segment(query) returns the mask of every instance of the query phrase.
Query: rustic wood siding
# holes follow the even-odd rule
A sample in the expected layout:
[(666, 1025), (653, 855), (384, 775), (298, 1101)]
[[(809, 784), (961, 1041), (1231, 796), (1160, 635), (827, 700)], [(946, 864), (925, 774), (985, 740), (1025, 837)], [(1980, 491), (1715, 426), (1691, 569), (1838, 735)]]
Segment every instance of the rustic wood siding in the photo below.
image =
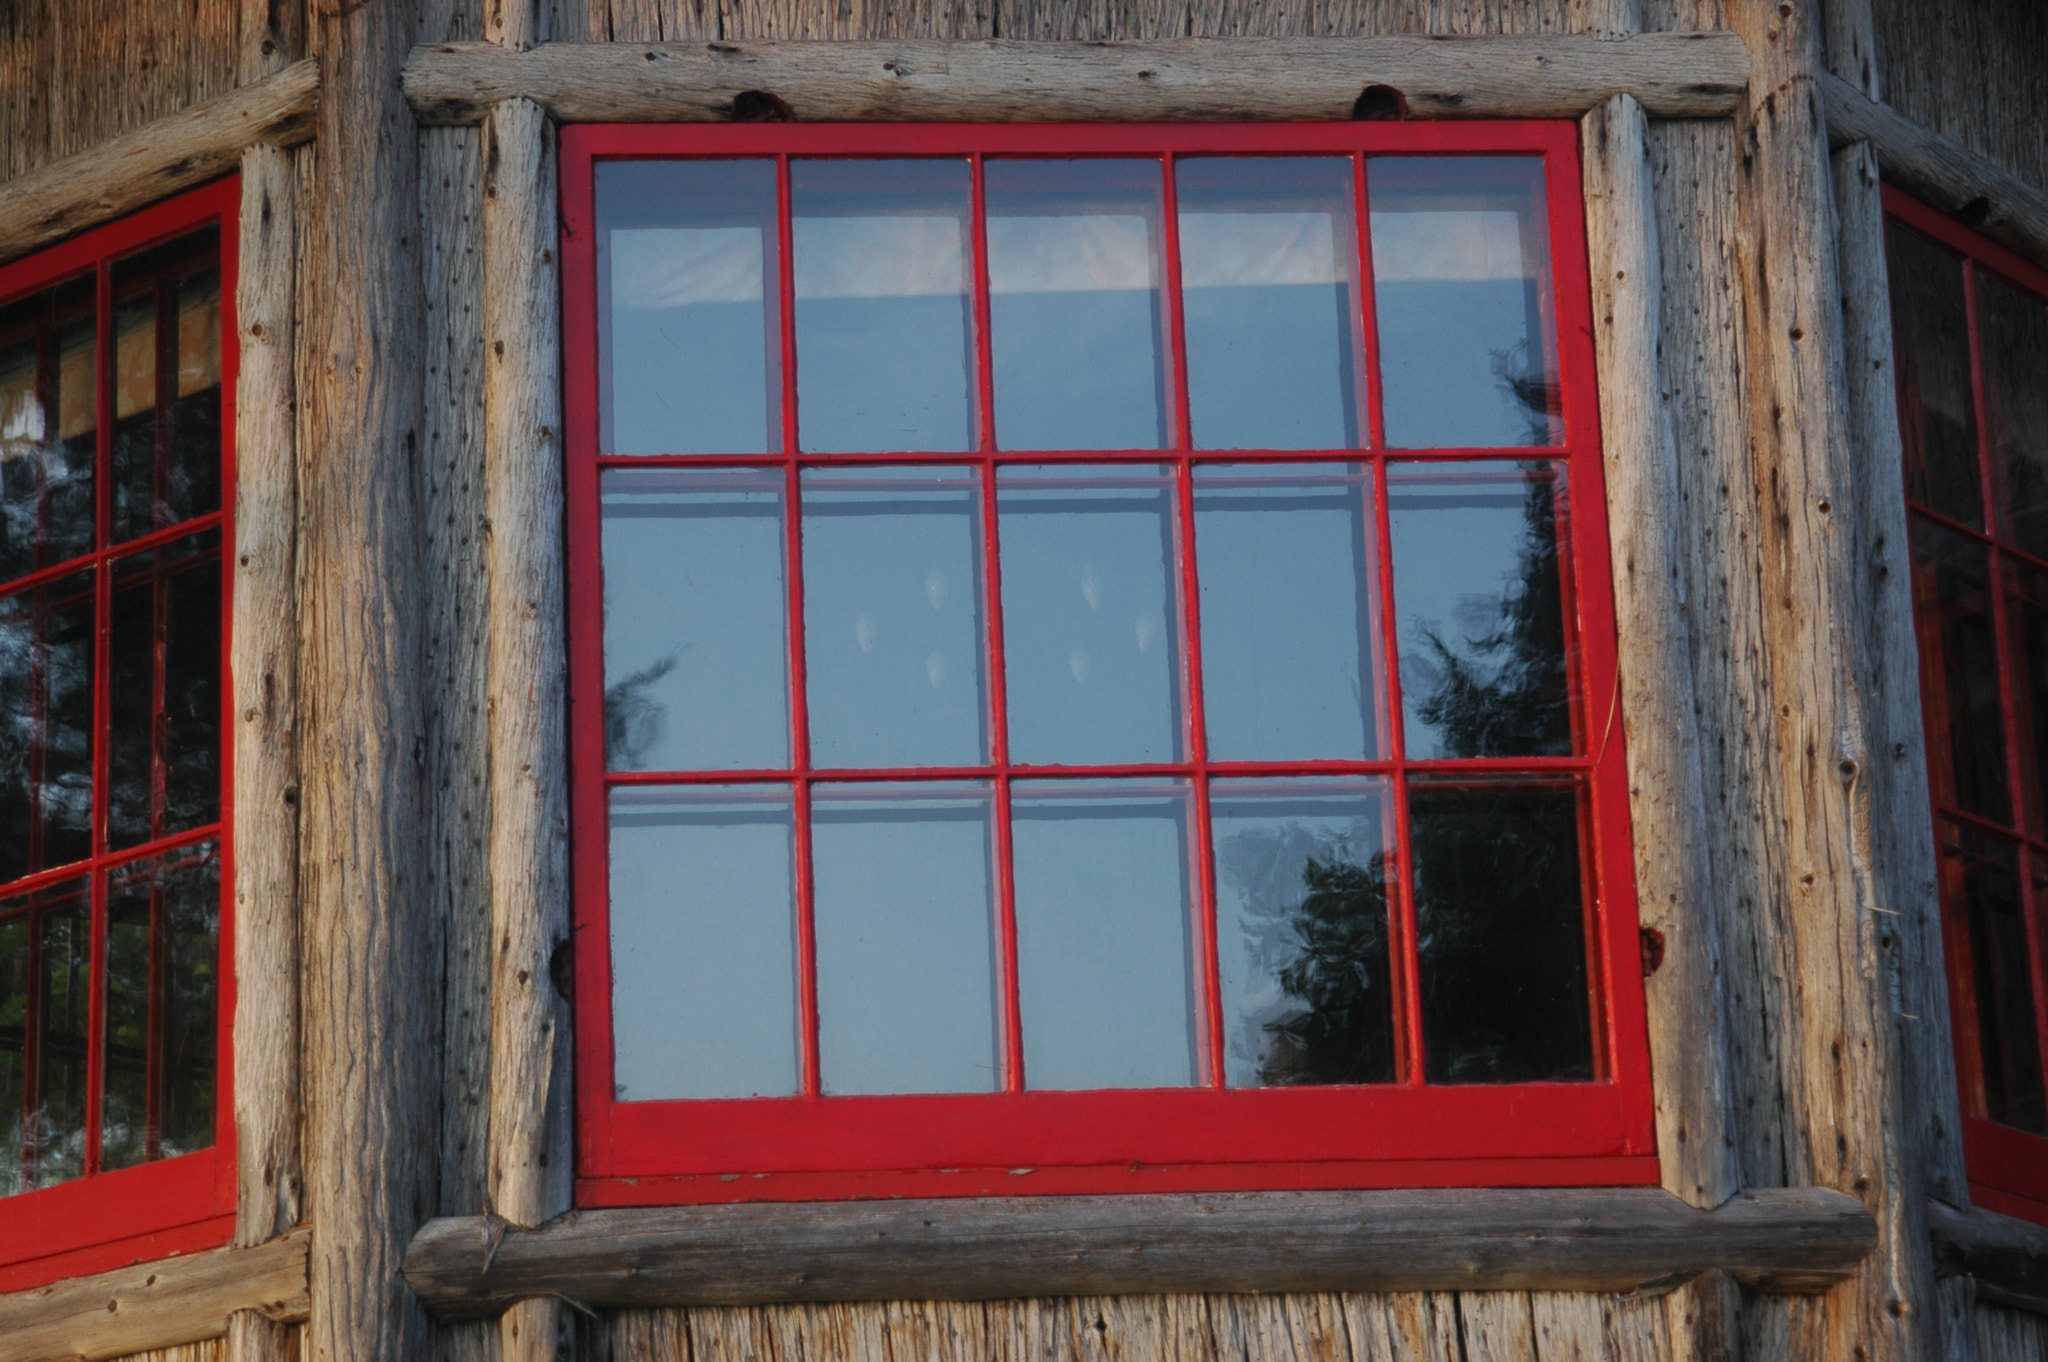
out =
[(212, 1340), (206, 1342), (150, 1351), (131, 1355), (119, 1362), (228, 1362), (225, 1340)]
[(2043, 133), (2042, 116), (2048, 109), (2048, 6), (2037, 0), (1973, 0), (1969, 3), (1929, 3), (1925, 0), (1873, 0), (1881, 97), (1909, 117), (1970, 147), (2037, 186), (2048, 187), (2048, 136)]

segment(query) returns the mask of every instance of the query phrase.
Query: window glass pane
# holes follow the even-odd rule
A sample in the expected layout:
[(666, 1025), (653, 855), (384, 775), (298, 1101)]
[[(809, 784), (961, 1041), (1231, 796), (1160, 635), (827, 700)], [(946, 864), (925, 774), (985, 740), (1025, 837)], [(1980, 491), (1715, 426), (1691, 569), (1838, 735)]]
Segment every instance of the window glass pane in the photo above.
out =
[(1558, 555), (1559, 513), (1565, 477), (1557, 464), (1486, 462), (1451, 465), (1396, 465), (1390, 468), (1388, 494), (1407, 755), (1418, 759), (1569, 754), (1572, 748), (1568, 667)]
[(601, 448), (615, 454), (688, 454), (780, 452), (782, 431), (779, 309), (771, 305), (779, 291), (776, 171), (771, 160), (597, 162), (595, 167), (601, 358)]
[(1218, 899), (1217, 940), (1228, 1084), (1233, 1087), (1385, 1082), (1395, 1078), (1394, 1026), (1389, 972), (1388, 891), (1392, 841), (1391, 810), (1386, 781), (1376, 779), (1215, 782), (1211, 802)]
[(2022, 787), (2022, 803), (2027, 827), (2038, 835), (2048, 827), (2048, 790), (2043, 787), (2043, 775), (2048, 772), (2048, 574), (2008, 557), (2003, 559), (2008, 627), (2015, 649), (2008, 675), (2018, 731), (2017, 751)]
[(996, 427), (999, 446), (1010, 450), (1150, 449), (1168, 444), (1168, 405), (1160, 294), (1162, 167), (1157, 160), (990, 160), (985, 171)]
[(115, 562), (110, 650), (108, 838), (111, 847), (125, 847), (211, 823), (219, 817), (221, 610), (218, 529)]
[(1196, 448), (1343, 449), (1359, 445), (1357, 307), (1352, 285), (1357, 244), (1353, 212), (1353, 164), (1349, 157), (1181, 159), (1175, 166), (1192, 433)]
[(782, 473), (767, 470), (610, 470), (602, 478), (605, 621), (605, 727), (609, 770), (759, 769), (785, 766), (789, 758), (787, 597)]
[(1010, 752), (1019, 763), (1110, 764), (1177, 760), (1181, 753), (1179, 634), (1174, 578), (1177, 562), (1173, 474), (1159, 466), (1002, 468), (998, 475), (999, 531)]
[(799, 1059), (792, 803), (787, 786), (709, 786), (686, 789), (624, 789), (611, 792), (610, 898), (616, 1098), (620, 1101), (788, 1095), (799, 1087)]
[(992, 789), (985, 785), (878, 785), (817, 786), (813, 806), (814, 901), (821, 1079), (826, 1094), (986, 1092), (1001, 1086), (997, 1049), (993, 874)]
[(1893, 220), (1887, 224), (1888, 262), (1902, 438), (1905, 446), (1907, 497), (1951, 518), (1976, 527), (1984, 525), (1966, 304), (1961, 259), (1917, 232)]
[(809, 452), (946, 451), (972, 449), (975, 379), (971, 354), (971, 172), (966, 160), (798, 161), (791, 168), (800, 447)]
[(86, 554), (93, 548), (97, 407), (93, 276), (88, 275), (0, 310), (0, 582)]
[(87, 1072), (91, 975), (91, 918), (89, 889), (84, 881), (75, 881), (26, 896), (33, 933), (37, 939), (32, 1057), (36, 1080), (29, 1105), (31, 1179), (36, 1186), (47, 1186), (83, 1175), (85, 1168)]
[(1387, 444), (1396, 448), (1552, 445), (1563, 438), (1549, 271), (1550, 252), (1543, 161), (1536, 157), (1373, 157), (1368, 164), (1373, 278)]
[(1101, 781), (1019, 782), (1013, 793), (1013, 849), (1018, 961), (1026, 1085), (1034, 1089), (1148, 1088), (1190, 1085), (1198, 1072), (1198, 1032), (1194, 1010), (1190, 792), (1184, 782)]
[(0, 825), (23, 831), (0, 839), (0, 883), (34, 871), (81, 859), (91, 854), (94, 636), (94, 574), (88, 570), (0, 600)]
[(812, 764), (819, 768), (854, 768), (978, 764), (987, 758), (984, 715), (980, 480), (972, 468), (837, 468), (803, 473), (806, 673)]
[(1990, 593), (1988, 550), (1980, 543), (1916, 517), (1913, 521), (1916, 609), (1921, 651), (1921, 686), (1931, 748), (1931, 777), (1937, 801), (2003, 823), (2011, 823), (1998, 658)]
[(117, 542), (218, 509), (221, 420), (220, 363), (221, 294), (218, 267), (218, 229), (209, 228), (119, 263), (114, 270), (114, 414), (110, 542)]
[(1381, 753), (1373, 615), (1378, 563), (1370, 470), (1355, 464), (1196, 466), (1193, 491), (1200, 597), (1205, 721), (1211, 758), (1222, 760), (1373, 759)]
[(1981, 1106), (1976, 1113), (1990, 1120), (2048, 1135), (2048, 1106), (2044, 1106), (2043, 1081), (2029, 948), (2025, 926), (2019, 850), (2014, 843), (1987, 833), (1945, 822), (1940, 829), (1944, 891), (1948, 901), (1948, 949), (1971, 960), (1966, 1005), (1975, 1023)]
[(137, 862), (112, 872), (108, 878), (102, 1144), (102, 1166), (111, 1169), (208, 1148), (214, 1144), (220, 888), (218, 847), (210, 841)]
[(1411, 787), (1411, 839), (1427, 1081), (1434, 1083), (1484, 1083), (1580, 1080), (1593, 1077), (1577, 793), (1573, 789), (1417, 779)]
[(24, 1190), (24, 1120), (27, 1098), (27, 1064), (30, 1009), (30, 945), (34, 924), (32, 916), (19, 911), (26, 901), (0, 899), (0, 1198)]
[(1993, 464), (2002, 482), (1999, 494), (2002, 526), (2022, 549), (2048, 557), (2048, 306), (2036, 295), (2025, 293), (1980, 268), (1975, 276), (1984, 378), (1984, 397)]

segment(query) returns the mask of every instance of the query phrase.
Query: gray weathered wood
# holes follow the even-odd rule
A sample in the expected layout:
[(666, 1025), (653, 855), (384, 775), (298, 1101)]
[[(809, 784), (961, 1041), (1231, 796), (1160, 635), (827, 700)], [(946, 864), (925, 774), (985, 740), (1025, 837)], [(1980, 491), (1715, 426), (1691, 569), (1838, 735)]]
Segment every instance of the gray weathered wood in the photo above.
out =
[(297, 181), (289, 152), (260, 144), (243, 155), (237, 317), (235, 568), (230, 667), (234, 685), (234, 790), (236, 1007), (234, 1021), (235, 1101), (239, 1195), (236, 1242), (252, 1246), (298, 1223), (302, 1186), (299, 1152), (299, 990), (296, 544), (297, 518), (295, 323)]
[(2048, 267), (2048, 189), (2032, 185), (1989, 159), (1871, 99), (1849, 82), (1831, 74), (1823, 76), (1829, 138), (1836, 147), (1867, 140), (1877, 153), (1885, 180), (2040, 264)]
[(1944, 1275), (1969, 1275), (1981, 1297), (2048, 1315), (2048, 1228), (1981, 1209), (1963, 1211), (1938, 1200), (1929, 1200), (1927, 1217), (1938, 1270)]
[(1586, 117), (1581, 132), (1606, 481), (1640, 922), (1663, 944), (1663, 964), (1645, 983), (1663, 1185), (1695, 1206), (1712, 1210), (1740, 1186), (1730, 1137), (1721, 936), (1712, 893), (1704, 775), (1700, 749), (1681, 548), (1686, 531), (1680, 499), (1677, 440), (1661, 374), (1662, 270), (1644, 112), (1633, 98), (1623, 94)]
[(517, 96), (536, 100), (562, 121), (724, 121), (739, 93), (761, 89), (781, 96), (800, 120), (972, 120), (1347, 119), (1363, 87), (1383, 83), (1403, 89), (1416, 116), (1576, 117), (1614, 94), (1631, 93), (1659, 117), (1709, 117), (1732, 113), (1747, 86), (1748, 58), (1741, 42), (1724, 33), (1646, 35), (1615, 41), (1564, 35), (1507, 38), (1201, 39), (1086, 45), (994, 41), (654, 44), (550, 44), (515, 54), (492, 44), (448, 44), (417, 49), (406, 71), (406, 88), (423, 122), (476, 122), (493, 102)]
[(421, 761), (426, 739), (422, 690), (424, 602), (431, 589), (420, 571), (424, 533), (420, 503), (421, 335), (417, 130), (396, 81), (417, 22), (411, 0), (326, 9), (317, 41), (325, 89), (318, 120), (319, 185), (307, 215), (310, 315), (301, 313), (309, 411), (300, 456), (301, 763), (309, 773), (301, 798), (304, 959), (307, 1208), (312, 1224), (312, 1310), (303, 1343), (309, 1362), (422, 1356), (429, 1326), (397, 1274), (411, 1230), (434, 1210), (438, 1077), (437, 929), (423, 887), (429, 851)]
[(306, 0), (240, 0), (239, 23), (238, 82), (246, 85), (286, 67), (303, 56)]
[(219, 1249), (65, 1281), (34, 1290), (0, 1296), (0, 1362), (50, 1362), (50, 1358), (94, 1362), (226, 1335), (231, 1314), (252, 1310), (268, 1320), (287, 1322), (305, 1319), (309, 1310), (307, 1268), (308, 1231), (301, 1229), (257, 1247)]
[[(568, 1209), (571, 1184), (571, 1023), (556, 977), (568, 966), (568, 790), (559, 302), (553, 140), (545, 112), (532, 101), (516, 98), (494, 107), (485, 123), (483, 205), (487, 550), (489, 581), (491, 992), (490, 1201), (497, 1214), (516, 1225), (534, 1226)], [(559, 1301), (545, 1297), (513, 1304), (501, 1322), (500, 1347), (504, 1359), (552, 1359), (564, 1321)]]
[(484, 1313), (536, 1292), (553, 1292), (593, 1305), (713, 1304), (892, 1298), (914, 1281), (918, 1295), (939, 1299), (1164, 1291), (1424, 1290), (1433, 1289), (1632, 1291), (1642, 1284), (1724, 1267), (1762, 1291), (1811, 1291), (1852, 1273), (1873, 1240), (1870, 1218), (1855, 1199), (1815, 1188), (1747, 1193), (1709, 1214), (1656, 1189), (1295, 1193), (782, 1204), (576, 1212), (534, 1231), (469, 1217), (437, 1220), (421, 1230), (406, 1258), (406, 1278), (433, 1309), (449, 1318)]
[(290, 147), (311, 137), (320, 76), (314, 63), (304, 61), (241, 89), (194, 106), (7, 182), (0, 190), (0, 260), (10, 259), (139, 209), (169, 195), (238, 169), (243, 149), (260, 142)]
[(1827, 1300), (1747, 1311), (1745, 1327), (1756, 1339), (1790, 1339), (1816, 1359), (1882, 1362), (1928, 1356), (1933, 1283), (1925, 1236), (1911, 1232), (1923, 1183), (1914, 1126), (1907, 1119), (1896, 1025), (1882, 960), (1882, 863), (1874, 843), (1889, 830), (1872, 820), (1872, 757), (1859, 676), (1868, 652), (1864, 561), (1855, 520), (1856, 472), (1842, 363), (1840, 290), (1819, 59), (1819, 15), (1811, 8), (1744, 0), (1730, 6), (1730, 23), (1748, 38), (1757, 62), (1737, 191), (1751, 427), (1745, 467), (1727, 470), (1750, 486), (1759, 506), (1752, 549), (1761, 573), (1766, 796), (1756, 828), (1783, 861), (1758, 928), (1759, 955), (1745, 964), (1773, 1035), (1773, 1061), (1748, 1070), (1742, 1103), (1781, 1132), (1785, 1180), (1834, 1187), (1861, 1197), (1877, 1216), (1881, 1244), (1856, 1278)]
[(296, 1362), (294, 1327), (290, 1322), (271, 1319), (254, 1310), (239, 1310), (230, 1317), (223, 1345), (223, 1362)]

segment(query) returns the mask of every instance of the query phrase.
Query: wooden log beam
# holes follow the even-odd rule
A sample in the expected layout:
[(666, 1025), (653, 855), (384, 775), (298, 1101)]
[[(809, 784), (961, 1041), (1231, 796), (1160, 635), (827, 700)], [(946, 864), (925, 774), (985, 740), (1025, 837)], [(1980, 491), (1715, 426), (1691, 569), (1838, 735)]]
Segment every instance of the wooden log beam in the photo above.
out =
[(416, 48), (405, 74), (405, 88), (422, 123), (475, 123), (499, 100), (533, 98), (560, 121), (726, 121), (742, 92), (772, 92), (803, 121), (926, 121), (1345, 120), (1368, 84), (1397, 87), (1417, 117), (1578, 117), (1615, 94), (1632, 94), (1655, 117), (1717, 117), (1733, 113), (1746, 92), (1750, 59), (1740, 38), (1723, 32), (1649, 34), (1617, 40), (1568, 35), (1457, 38), (1408, 36), (1305, 39), (1183, 39), (1154, 42), (1064, 44), (1009, 41), (788, 42), (685, 44), (549, 44), (517, 52), (487, 42)]
[(1937, 1271), (1944, 1276), (1969, 1276), (1981, 1297), (2048, 1315), (2048, 1228), (1984, 1210), (1963, 1211), (1932, 1198), (1926, 1203)]
[(231, 1314), (250, 1311), (273, 1323), (304, 1321), (309, 1309), (307, 1265), (309, 1232), (303, 1228), (257, 1247), (220, 1249), (60, 1282), (43, 1288), (0, 1297), (0, 1362), (93, 1362), (217, 1338), (228, 1333)]
[(1858, 141), (1868, 141), (1877, 154), (1884, 179), (1974, 229), (2044, 266), (2048, 266), (2048, 191), (2030, 184), (1987, 158), (1873, 100), (1848, 81), (1828, 73), (1822, 77), (1829, 141), (1837, 149)]
[(1211, 1292), (1480, 1290), (1630, 1291), (1724, 1268), (1762, 1292), (1812, 1292), (1852, 1274), (1877, 1237), (1869, 1214), (1854, 1198), (1817, 1188), (1745, 1193), (1714, 1212), (1700, 1212), (1658, 1188), (1257, 1193), (734, 1205), (574, 1212), (534, 1231), (479, 1217), (434, 1220), (421, 1229), (406, 1257), (404, 1274), (430, 1310), (449, 1319), (487, 1313), (544, 1291), (592, 1306), (635, 1307), (901, 1298), (962, 1300), (1064, 1295)]
[(312, 137), (320, 80), (315, 62), (300, 62), (254, 83), (162, 119), (0, 185), (0, 260), (16, 258), (61, 239), (135, 211), (169, 195), (237, 170), (244, 150), (255, 143), (294, 146)]

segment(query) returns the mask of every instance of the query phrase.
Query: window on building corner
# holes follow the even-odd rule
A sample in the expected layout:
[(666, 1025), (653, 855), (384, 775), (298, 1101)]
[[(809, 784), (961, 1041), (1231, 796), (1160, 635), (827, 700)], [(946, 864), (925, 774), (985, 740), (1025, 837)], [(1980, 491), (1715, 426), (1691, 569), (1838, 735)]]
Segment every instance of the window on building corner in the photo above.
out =
[(213, 1150), (231, 1124), (222, 1084), (223, 672), (226, 614), (224, 392), (223, 190), (215, 188), (0, 270), (0, 924), (0, 1225), (16, 1203), (62, 1194), (68, 1214), (46, 1207), (0, 1247), (0, 1264), (214, 1217), (224, 1212), (212, 1167), (168, 1171), (181, 1156)]
[(1570, 125), (1473, 125), (1458, 133), (1362, 124), (1316, 128), (572, 128), (564, 142), (582, 1185), (585, 1201), (1426, 1181), (1429, 1160), (1549, 1160), (1545, 1181), (1654, 1181), (1585, 292)]
[(1999, 1209), (2048, 1220), (2048, 1090), (2044, 1090), (2044, 1055), (2048, 1055), (2048, 784), (2048, 465), (2048, 275), (1889, 189), (1888, 251), (1900, 417), (1913, 554), (1915, 604), (1944, 911), (1944, 934), (1973, 1196)]

